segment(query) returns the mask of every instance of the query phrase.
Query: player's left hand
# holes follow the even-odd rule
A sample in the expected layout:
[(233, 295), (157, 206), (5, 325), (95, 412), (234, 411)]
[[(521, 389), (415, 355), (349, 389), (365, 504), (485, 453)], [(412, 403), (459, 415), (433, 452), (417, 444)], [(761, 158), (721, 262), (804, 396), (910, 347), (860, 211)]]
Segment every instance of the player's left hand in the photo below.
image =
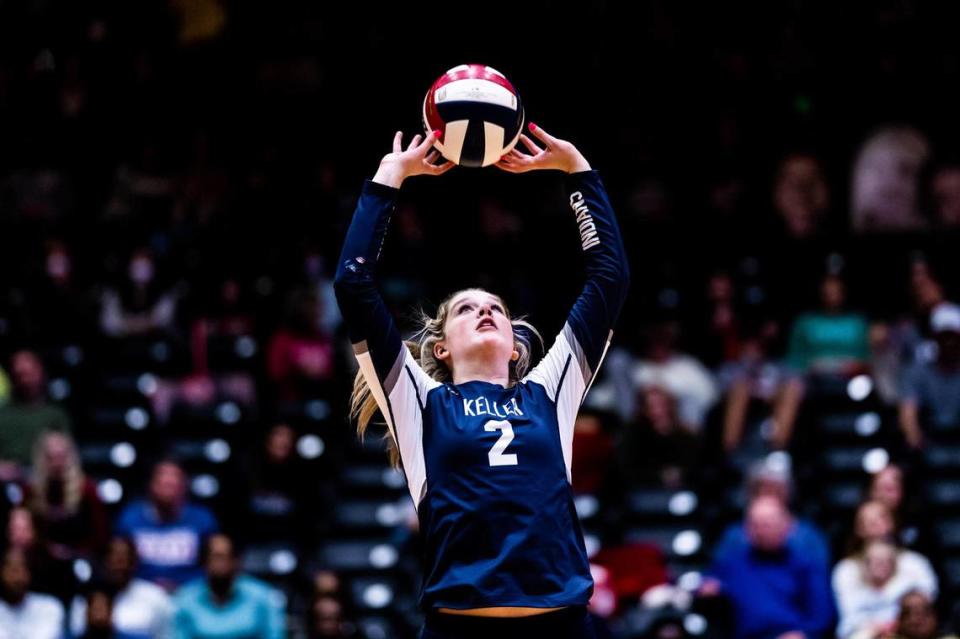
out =
[(561, 170), (567, 173), (572, 173), (591, 170), (590, 165), (581, 153), (572, 143), (552, 136), (534, 123), (529, 123), (529, 129), (538, 140), (543, 143), (545, 148), (541, 148), (527, 135), (521, 133), (520, 140), (529, 152), (523, 152), (515, 146), (511, 151), (504, 156), (494, 165), (503, 170), (514, 173), (521, 173), (529, 171), (550, 169)]

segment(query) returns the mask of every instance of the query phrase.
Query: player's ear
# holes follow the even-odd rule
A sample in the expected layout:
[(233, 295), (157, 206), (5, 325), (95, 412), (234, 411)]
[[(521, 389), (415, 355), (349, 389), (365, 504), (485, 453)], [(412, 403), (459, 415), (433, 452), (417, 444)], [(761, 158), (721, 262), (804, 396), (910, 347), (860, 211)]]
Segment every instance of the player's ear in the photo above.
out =
[(445, 348), (445, 344), (441, 341), (436, 341), (433, 347), (433, 352), (435, 357), (440, 360), (444, 361), (449, 358), (449, 351)]
[(515, 362), (519, 360), (520, 356), (520, 354), (518, 350), (514, 349), (512, 352), (511, 357), (511, 361)]

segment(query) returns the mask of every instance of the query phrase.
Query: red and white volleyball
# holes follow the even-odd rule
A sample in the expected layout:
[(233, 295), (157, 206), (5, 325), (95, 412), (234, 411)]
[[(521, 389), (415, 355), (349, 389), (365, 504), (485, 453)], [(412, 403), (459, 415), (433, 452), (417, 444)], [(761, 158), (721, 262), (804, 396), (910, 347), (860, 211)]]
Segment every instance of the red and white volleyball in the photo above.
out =
[(524, 111), (519, 97), (513, 86), (502, 73), (488, 66), (476, 64), (453, 67), (435, 81), (425, 96), (423, 107), (423, 120), (427, 131), (441, 130), (441, 137), (434, 145), (446, 159), (464, 167), (480, 167), (492, 165), (512, 149), (518, 141), (524, 122)]

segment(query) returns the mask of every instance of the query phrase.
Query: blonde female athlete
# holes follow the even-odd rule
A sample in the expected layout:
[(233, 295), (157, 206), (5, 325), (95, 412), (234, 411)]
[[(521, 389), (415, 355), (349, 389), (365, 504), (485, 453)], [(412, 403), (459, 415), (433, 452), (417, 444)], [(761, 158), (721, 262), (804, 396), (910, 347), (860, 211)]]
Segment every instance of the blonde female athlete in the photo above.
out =
[(342, 249), (334, 286), (360, 368), (352, 397), (352, 412), (362, 433), (378, 407), (385, 418), (395, 458), (403, 469), (417, 510), (424, 549), (421, 606), (427, 615), (421, 638), (512, 637), (593, 638), (595, 634), (585, 607), (594, 588), (570, 486), (573, 428), (576, 413), (601, 363), (629, 286), (629, 269), (615, 217), (600, 178), (576, 147), (531, 124), (529, 129), (545, 147), (522, 135), (526, 152), (514, 148), (496, 166), (513, 173), (547, 169), (561, 170), (569, 196), (572, 226), (578, 226), (588, 278), (556, 341), (531, 371), (527, 324), (512, 318), (501, 297), (480, 289), (459, 290), (441, 303), (436, 318), (426, 317), (416, 342), (404, 343), (376, 287), (375, 268), (401, 184), (408, 176), (441, 174), (453, 167), (450, 163), (435, 165), (437, 153), (430, 150), (439, 133), (415, 137), (404, 150), (400, 131), (372, 180), (365, 183)]

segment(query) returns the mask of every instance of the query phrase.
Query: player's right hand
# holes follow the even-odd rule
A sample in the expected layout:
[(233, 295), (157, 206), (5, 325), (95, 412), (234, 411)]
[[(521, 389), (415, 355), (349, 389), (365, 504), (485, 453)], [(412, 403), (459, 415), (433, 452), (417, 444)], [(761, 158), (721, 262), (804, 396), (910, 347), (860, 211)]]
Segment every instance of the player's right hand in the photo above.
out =
[(372, 181), (399, 189), (404, 179), (418, 175), (441, 175), (455, 166), (453, 162), (448, 161), (438, 165), (433, 163), (439, 158), (439, 153), (435, 150), (431, 150), (438, 137), (438, 132), (432, 132), (425, 137), (419, 134), (413, 137), (405, 150), (402, 145), (403, 131), (397, 131), (393, 141), (393, 151), (384, 156)]

